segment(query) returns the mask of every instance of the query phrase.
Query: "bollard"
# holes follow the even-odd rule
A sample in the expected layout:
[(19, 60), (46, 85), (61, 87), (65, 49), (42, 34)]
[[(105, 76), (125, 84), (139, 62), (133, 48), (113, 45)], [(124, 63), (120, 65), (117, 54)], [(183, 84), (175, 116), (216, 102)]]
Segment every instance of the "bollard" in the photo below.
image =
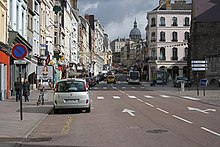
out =
[(184, 82), (181, 82), (181, 91), (185, 91)]

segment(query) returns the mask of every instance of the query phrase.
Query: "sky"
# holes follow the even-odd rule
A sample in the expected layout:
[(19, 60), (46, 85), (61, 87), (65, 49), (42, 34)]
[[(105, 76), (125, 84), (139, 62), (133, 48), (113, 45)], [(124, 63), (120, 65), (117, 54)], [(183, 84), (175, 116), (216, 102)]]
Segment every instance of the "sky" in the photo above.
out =
[[(86, 14), (94, 15), (96, 19), (100, 21), (100, 22), (104, 28), (105, 33), (108, 34), (110, 40), (112, 41), (117, 38), (129, 38), (129, 34), (134, 25), (134, 23), (135, 19), (136, 19), (138, 27), (142, 34), (142, 38), (144, 39), (146, 37), (145, 28), (147, 24), (147, 18), (146, 20), (147, 12), (152, 10), (158, 6), (159, 4), (159, 0), (78, 0), (78, 5), (79, 13), (83, 16)], [(188, 0), (186, 1), (190, 1), (192, 0)]]

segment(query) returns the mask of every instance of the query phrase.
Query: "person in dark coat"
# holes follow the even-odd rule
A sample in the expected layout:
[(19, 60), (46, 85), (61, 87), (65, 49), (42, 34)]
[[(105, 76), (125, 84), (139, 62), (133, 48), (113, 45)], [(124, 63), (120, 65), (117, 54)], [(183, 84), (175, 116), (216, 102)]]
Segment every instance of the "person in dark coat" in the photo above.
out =
[(30, 90), (30, 86), (28, 80), (26, 79), (23, 85), (23, 95), (25, 99), (25, 102), (28, 102), (29, 100)]
[(17, 80), (14, 84), (15, 89), (16, 93), (16, 101), (20, 100), (20, 85), (21, 83), (19, 78), (17, 78)]

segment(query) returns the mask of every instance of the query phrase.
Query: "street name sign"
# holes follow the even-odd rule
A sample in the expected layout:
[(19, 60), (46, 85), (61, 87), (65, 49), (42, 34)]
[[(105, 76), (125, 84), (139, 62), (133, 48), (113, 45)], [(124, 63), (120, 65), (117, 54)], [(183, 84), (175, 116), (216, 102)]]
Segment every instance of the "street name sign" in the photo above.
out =
[(192, 60), (191, 63), (192, 71), (204, 71), (208, 70), (208, 62), (205, 60)]
[(27, 54), (27, 50), (25, 46), (23, 44), (17, 43), (19, 44), (15, 44), (12, 49), (12, 55), (14, 58), (20, 60), (18, 59), (22, 59), (25, 58)]
[(14, 60), (14, 64), (27, 64), (27, 61), (23, 60)]

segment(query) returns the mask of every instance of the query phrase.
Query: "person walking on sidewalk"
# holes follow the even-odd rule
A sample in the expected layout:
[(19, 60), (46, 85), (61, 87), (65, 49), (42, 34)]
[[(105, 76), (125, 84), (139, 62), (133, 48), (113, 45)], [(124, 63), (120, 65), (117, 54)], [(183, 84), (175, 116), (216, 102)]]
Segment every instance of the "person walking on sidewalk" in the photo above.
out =
[(21, 83), (19, 78), (17, 78), (17, 80), (14, 84), (15, 89), (16, 93), (16, 101), (20, 100), (20, 85)]
[(25, 99), (25, 102), (29, 102), (30, 88), (30, 87), (29, 83), (27, 79), (25, 79), (25, 81), (23, 85), (23, 95)]

